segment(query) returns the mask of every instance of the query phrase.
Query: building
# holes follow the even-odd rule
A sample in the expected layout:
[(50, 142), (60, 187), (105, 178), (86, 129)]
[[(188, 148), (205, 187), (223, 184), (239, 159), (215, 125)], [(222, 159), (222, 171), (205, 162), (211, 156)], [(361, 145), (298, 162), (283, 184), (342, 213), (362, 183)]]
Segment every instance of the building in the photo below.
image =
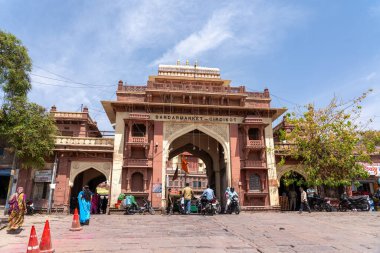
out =
[(132, 86), (119, 81), (116, 94), (116, 101), (101, 101), (111, 123), (115, 126), (115, 132), (111, 181), (111, 205), (115, 204), (120, 193), (126, 193), (150, 199), (155, 207), (162, 207), (166, 205), (165, 192), (172, 173), (167, 170), (167, 163), (174, 157), (185, 152), (199, 158), (205, 163), (207, 180), (216, 193), (217, 197), (221, 198), (227, 186), (232, 186), (239, 192), (242, 206), (278, 207), (278, 183), (276, 173), (272, 124), (285, 110), (271, 107), (270, 91), (266, 89), (262, 92), (247, 92), (245, 86), (232, 87), (229, 81), (221, 78), (219, 69), (186, 65), (176, 65), (159, 65), (158, 74), (149, 77), (146, 85)]

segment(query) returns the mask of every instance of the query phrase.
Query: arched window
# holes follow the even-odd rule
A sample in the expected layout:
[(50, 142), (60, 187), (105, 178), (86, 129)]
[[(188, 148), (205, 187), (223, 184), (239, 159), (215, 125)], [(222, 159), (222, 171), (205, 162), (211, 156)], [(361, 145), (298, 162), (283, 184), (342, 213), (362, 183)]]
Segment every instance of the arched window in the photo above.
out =
[(136, 172), (132, 174), (131, 179), (131, 191), (134, 192), (143, 192), (144, 190), (144, 184), (143, 175), (141, 173), (137, 172)]
[(260, 191), (261, 189), (261, 183), (260, 176), (256, 174), (251, 174), (249, 178), (249, 190), (254, 191)]

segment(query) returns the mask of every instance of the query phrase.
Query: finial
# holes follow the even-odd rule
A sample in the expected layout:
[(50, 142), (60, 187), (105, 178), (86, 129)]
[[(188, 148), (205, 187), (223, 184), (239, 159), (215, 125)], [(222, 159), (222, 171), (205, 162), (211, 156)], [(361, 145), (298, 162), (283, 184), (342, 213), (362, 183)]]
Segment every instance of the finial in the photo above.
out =
[(198, 65), (198, 61), (196, 59), (194, 66), (197, 67)]
[(180, 60), (178, 59), (176, 63), (176, 65), (180, 65)]
[(189, 65), (189, 60), (186, 60), (186, 65)]

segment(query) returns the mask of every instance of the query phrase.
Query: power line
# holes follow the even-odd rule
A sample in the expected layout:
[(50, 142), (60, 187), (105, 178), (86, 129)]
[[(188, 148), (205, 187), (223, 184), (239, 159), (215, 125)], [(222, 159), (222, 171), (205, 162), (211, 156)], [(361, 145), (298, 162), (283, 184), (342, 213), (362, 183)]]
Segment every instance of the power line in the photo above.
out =
[(93, 87), (87, 86), (74, 86), (59, 84), (46, 83), (32, 80), (32, 83), (44, 85), (50, 86), (63, 87), (68, 88), (72, 88), (89, 89), (108, 89), (108, 87), (97, 87), (91, 86)]
[(56, 81), (69, 83), (83, 85), (89, 87), (113, 87), (116, 85), (108, 85), (110, 84), (105, 85), (101, 85), (85, 83), (78, 82), (65, 80), (59, 79), (54, 78), (40, 75), (32, 73), (31, 74), (31, 75), (36, 76), (47, 79), (54, 80)]

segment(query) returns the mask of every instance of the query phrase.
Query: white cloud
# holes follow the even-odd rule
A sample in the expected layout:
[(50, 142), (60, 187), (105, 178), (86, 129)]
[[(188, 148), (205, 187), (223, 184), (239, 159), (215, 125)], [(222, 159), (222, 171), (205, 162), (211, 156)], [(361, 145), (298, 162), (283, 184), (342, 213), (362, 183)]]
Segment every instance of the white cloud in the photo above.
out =
[(276, 48), (276, 42), (280, 41), (290, 27), (300, 24), (306, 13), (290, 6), (277, 5), (263, 1), (245, 2), (235, 1), (226, 6), (214, 11), (211, 16), (198, 31), (195, 31), (180, 41), (167, 51), (160, 57), (152, 62), (151, 65), (156, 65), (160, 63), (169, 63), (179, 59), (196, 58), (201, 56), (206, 58), (205, 54), (212, 50), (216, 49), (220, 50), (222, 55), (238, 55), (239, 53), (254, 54), (262, 54), (267, 52)]

